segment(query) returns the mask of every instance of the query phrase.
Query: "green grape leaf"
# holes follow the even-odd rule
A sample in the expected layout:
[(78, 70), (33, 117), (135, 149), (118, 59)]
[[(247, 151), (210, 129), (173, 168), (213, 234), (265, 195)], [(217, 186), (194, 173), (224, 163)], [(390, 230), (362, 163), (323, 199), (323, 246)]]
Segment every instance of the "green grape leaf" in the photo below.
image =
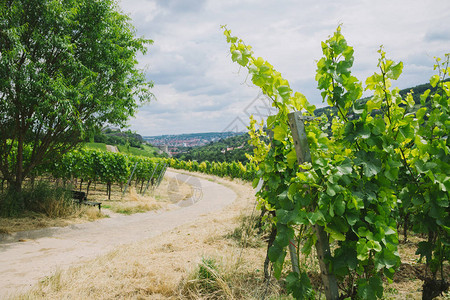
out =
[(286, 278), (286, 289), (293, 295), (295, 299), (304, 299), (306, 300), (311, 299), (315, 299), (314, 290), (313, 290), (307, 273), (303, 272), (299, 275), (298, 273), (291, 272)]
[(295, 149), (292, 149), (286, 156), (287, 161), (288, 165), (288, 167), (292, 169), (297, 161), (297, 157)]
[(360, 219), (358, 215), (349, 213), (347, 213), (346, 216), (347, 221), (350, 226), (354, 226), (357, 222)]
[(440, 80), (440, 77), (437, 75), (433, 75), (430, 79), (430, 83), (433, 88), (436, 87), (436, 86)]
[(326, 186), (327, 186), (326, 193), (331, 197), (332, 197), (336, 195), (336, 193), (340, 191), (339, 185), (335, 184), (327, 183)]
[(369, 250), (366, 244), (366, 240), (364, 239), (359, 239), (357, 243), (357, 248), (356, 246), (357, 252), (357, 256), (358, 260), (363, 261), (367, 260), (369, 257)]
[(326, 232), (330, 234), (330, 238), (333, 240), (341, 241), (345, 241), (345, 235), (341, 232), (332, 224), (327, 224), (324, 229), (325, 231)]
[(427, 99), (431, 91), (429, 88), (428, 90), (427, 90), (421, 95), (420, 96), (420, 101), (422, 106), (425, 105)]
[(358, 288), (358, 298), (360, 299), (371, 300), (375, 300), (383, 297), (383, 286), (382, 281), (379, 275), (375, 275), (368, 279), (359, 278), (357, 282)]
[(343, 200), (339, 199), (337, 199), (334, 203), (334, 209), (336, 213), (338, 216), (342, 216), (344, 214), (345, 210), (346, 204)]
[(275, 115), (271, 115), (267, 117), (267, 126), (268, 128), (272, 128), (274, 124), (277, 119), (277, 116)]
[(281, 141), (285, 140), (287, 136), (287, 132), (284, 126), (278, 125), (273, 129), (274, 135), (274, 139)]
[(269, 258), (273, 263), (274, 270), (274, 274), (275, 278), (280, 279), (286, 254), (286, 252), (283, 247), (279, 246), (275, 241), (274, 244), (269, 248), (268, 255)]
[(360, 114), (364, 111), (365, 103), (362, 101), (356, 100), (358, 101), (354, 101), (352, 105), (353, 105), (352, 108), (354, 113), (359, 114)]
[(336, 165), (337, 172), (336, 174), (340, 176), (347, 175), (351, 174), (353, 171), (352, 164), (351, 166), (351, 162), (347, 157), (343, 162), (343, 163), (337, 166)]
[(388, 72), (387, 70), (386, 76), (391, 79), (396, 80), (398, 79), (402, 72), (403, 67), (403, 63), (401, 62), (399, 62), (399, 63), (393, 66), (389, 67)]
[(289, 98), (292, 91), (290, 87), (288, 86), (282, 85), (277, 88), (277, 90), (279, 94), (283, 99), (285, 101), (287, 101)]

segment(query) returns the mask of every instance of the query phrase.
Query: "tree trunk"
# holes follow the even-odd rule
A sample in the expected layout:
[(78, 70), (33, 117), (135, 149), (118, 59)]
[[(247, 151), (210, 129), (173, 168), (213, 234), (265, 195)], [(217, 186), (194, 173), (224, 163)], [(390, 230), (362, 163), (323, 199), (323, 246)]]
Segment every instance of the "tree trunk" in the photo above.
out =
[(266, 256), (264, 263), (264, 275), (265, 281), (268, 281), (270, 279), (269, 266), (270, 261), (269, 256), (269, 250), (271, 246), (272, 246), (277, 234), (277, 230), (276, 226), (272, 226), (271, 233), (270, 233), (267, 247)]
[(409, 213), (406, 213), (405, 217), (404, 218), (403, 227), (404, 241), (406, 244), (407, 240), (407, 234), (408, 234), (407, 232), (409, 224)]
[(141, 195), (143, 188), (143, 187), (145, 180), (142, 180), (140, 190), (139, 194), (140, 193)]
[(30, 184), (32, 189), (34, 189), (35, 183), (35, 175), (32, 175), (30, 179)]
[(22, 189), (22, 182), (18, 182), (16, 179), (15, 181), (11, 181), (9, 185), (9, 190), (10, 190), (17, 194), (21, 193)]
[(256, 227), (258, 230), (258, 234), (261, 234), (263, 231), (262, 224), (263, 226), (263, 220), (264, 214), (265, 214), (267, 210), (266, 209), (264, 205), (261, 209), (261, 212), (259, 217), (257, 221)]
[(439, 296), (444, 292), (448, 290), (450, 285), (449, 284), (449, 283), (444, 280), (440, 280), (429, 278), (425, 278), (424, 281), (422, 295), (422, 300), (431, 300)]
[(108, 199), (109, 200), (111, 200), (111, 182), (108, 182), (107, 185)]
[(14, 181), (11, 183), (11, 187), (14, 192), (18, 194), (21, 193), (22, 189), (23, 177), (23, 135), (19, 134), (18, 138), (17, 157), (16, 155), (15, 177)]

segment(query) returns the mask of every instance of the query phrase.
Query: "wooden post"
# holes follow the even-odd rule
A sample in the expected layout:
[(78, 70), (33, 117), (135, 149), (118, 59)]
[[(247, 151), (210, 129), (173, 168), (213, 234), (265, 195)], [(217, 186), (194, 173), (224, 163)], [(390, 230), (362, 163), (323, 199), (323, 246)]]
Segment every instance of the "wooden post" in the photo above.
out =
[(298, 260), (297, 251), (295, 247), (294, 240), (290, 240), (289, 243), (289, 249), (291, 261), (292, 267), (293, 272), (294, 272), (300, 275), (300, 271), (299, 264)]
[[(330, 265), (326, 261), (330, 256), (330, 248), (328, 236), (321, 225), (315, 225), (314, 228), (317, 238), (316, 249), (318, 256), (321, 273), (321, 276), (325, 289), (326, 300), (335, 300), (339, 299), (339, 292), (336, 279), (334, 274), (330, 273)], [(302, 116), (301, 112), (293, 112), (288, 115), (289, 121), (294, 143), (298, 163), (302, 164), (305, 162), (311, 162), (311, 157), (303, 120), (312, 120), (314, 117)]]

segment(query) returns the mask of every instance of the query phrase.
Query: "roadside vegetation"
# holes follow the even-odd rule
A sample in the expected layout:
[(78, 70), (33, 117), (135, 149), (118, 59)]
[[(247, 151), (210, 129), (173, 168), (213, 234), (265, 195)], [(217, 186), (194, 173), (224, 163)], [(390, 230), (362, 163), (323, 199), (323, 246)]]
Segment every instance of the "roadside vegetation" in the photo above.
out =
[[(63, 227), (68, 225), (89, 222), (102, 218), (109, 217), (114, 213), (127, 215), (161, 209), (174, 209), (177, 202), (190, 198), (193, 194), (192, 187), (185, 183), (172, 178), (164, 178), (157, 189), (150, 188), (144, 195), (137, 193), (135, 185), (130, 186), (124, 195), (123, 188), (118, 185), (112, 185), (111, 200), (107, 199), (106, 193), (107, 187), (104, 183), (94, 184), (89, 195), (89, 201), (102, 202), (101, 211), (97, 207), (76, 204), (72, 198), (71, 191), (67, 186), (57, 186), (56, 182), (40, 181), (36, 183), (34, 187), (27, 185), (23, 191), (25, 206), (22, 210), (16, 210), (14, 215), (0, 215), (0, 234), (10, 234), (16, 232), (51, 227)], [(2, 207), (6, 202), (15, 200), (12, 196), (5, 193), (0, 195), (0, 213), (8, 210)]]
[[(0, 215), (0, 234), (9, 234), (15, 232), (56, 226), (60, 227), (72, 224), (92, 221), (104, 217), (97, 209), (92, 207), (75, 205), (71, 197), (71, 192), (64, 188), (51, 186), (46, 182), (38, 182), (34, 187), (27, 185), (22, 192), (21, 196), (25, 199), (24, 203), (25, 207), (21, 210), (16, 210), (15, 216), (8, 216)], [(14, 196), (7, 193), (0, 194), (0, 212), (4, 213), (8, 210), (4, 206), (9, 204), (9, 202), (14, 201)]]

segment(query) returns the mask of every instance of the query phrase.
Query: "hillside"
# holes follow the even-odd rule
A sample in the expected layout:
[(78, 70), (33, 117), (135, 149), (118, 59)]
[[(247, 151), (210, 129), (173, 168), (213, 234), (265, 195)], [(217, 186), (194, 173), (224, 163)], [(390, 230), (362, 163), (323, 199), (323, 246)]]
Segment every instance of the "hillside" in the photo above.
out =
[(252, 153), (252, 147), (248, 143), (249, 135), (247, 133), (221, 139), (203, 146), (197, 147), (191, 147), (179, 148), (180, 153), (173, 154), (174, 157), (183, 160), (195, 160), (199, 162), (206, 161), (226, 162), (236, 161), (240, 161), (244, 163), (248, 161), (244, 153)]
[(95, 149), (103, 151), (106, 151), (106, 145), (111, 145), (116, 146), (121, 153), (129, 154), (138, 156), (153, 157), (166, 157), (167, 155), (161, 152), (158, 148), (154, 147), (145, 141), (142, 136), (136, 133), (129, 130), (125, 131), (121, 131), (120, 129), (112, 129), (109, 128), (97, 133), (89, 138), (83, 146), (90, 149)]
[(201, 146), (206, 145), (212, 142), (218, 141), (225, 138), (243, 134), (240, 132), (207, 132), (205, 133), (195, 133), (185, 134), (171, 135), (149, 136), (144, 136), (143, 139), (153, 145), (157, 146), (161, 145), (168, 146), (172, 148), (177, 147), (190, 147)]

